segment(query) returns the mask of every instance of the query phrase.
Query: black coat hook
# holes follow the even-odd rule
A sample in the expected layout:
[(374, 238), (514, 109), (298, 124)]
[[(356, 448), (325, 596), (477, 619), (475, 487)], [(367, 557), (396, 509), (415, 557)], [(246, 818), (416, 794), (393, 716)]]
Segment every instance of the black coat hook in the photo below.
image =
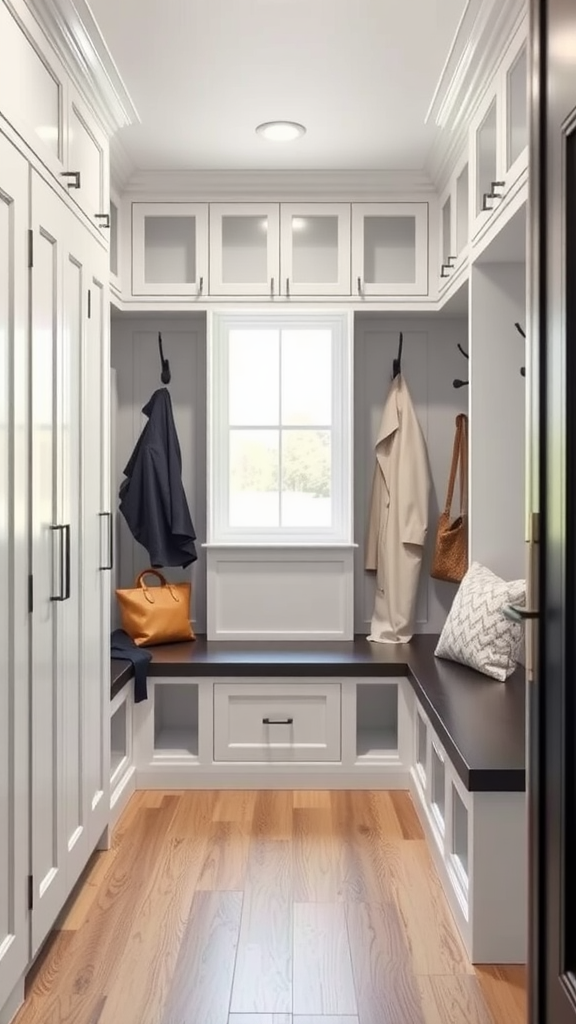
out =
[[(519, 322), (516, 322), (514, 326), (523, 339), (526, 339), (526, 334)], [(526, 375), (526, 371), (524, 366), (520, 368), (520, 373), (524, 378)]]
[[(453, 380), (453, 388), (458, 389), (468, 385), (470, 381), (465, 381), (457, 378)], [(470, 355), (465, 351), (460, 343), (457, 343), (457, 347), (463, 356), (468, 360)]]
[(158, 343), (161, 366), (161, 382), (165, 385), (169, 384), (171, 380), (171, 374), (169, 360), (164, 357), (162, 337), (161, 333), (159, 331), (158, 338)]
[(400, 332), (398, 349), (397, 356), (393, 361), (393, 379), (401, 374), (401, 367), (403, 344), (403, 332)]

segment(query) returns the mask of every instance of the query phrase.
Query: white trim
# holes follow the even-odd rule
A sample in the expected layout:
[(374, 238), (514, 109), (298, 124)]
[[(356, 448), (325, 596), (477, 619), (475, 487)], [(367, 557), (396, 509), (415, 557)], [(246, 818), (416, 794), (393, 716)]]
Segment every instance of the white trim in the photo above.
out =
[[(282, 311), (252, 313), (214, 312), (208, 318), (208, 544), (238, 546), (269, 545), (273, 547), (292, 545), (320, 546), (351, 545), (353, 527), (352, 518), (353, 483), (352, 478), (352, 326), (350, 313), (313, 310), (303, 313), (296, 310), (283, 309)], [(260, 528), (246, 529), (232, 527), (227, 523), (228, 497), (228, 448), (229, 442), (227, 337), (230, 329), (237, 326), (262, 330), (271, 327), (280, 329), (287, 323), (329, 327), (332, 331), (333, 343), (332, 378), (333, 382), (331, 434), (332, 440), (332, 498), (333, 524), (331, 528), (321, 529)]]
[(96, 111), (110, 136), (121, 127), (140, 122), (138, 113), (89, 6), (87, 0), (25, 0), (29, 7), (51, 41), (68, 72), (91, 106)]
[(221, 201), (250, 202), (265, 200), (278, 202), (323, 201), (351, 203), (356, 200), (377, 201), (391, 198), (395, 201), (411, 201), (415, 195), (427, 197), (435, 193), (434, 183), (426, 171), (358, 170), (241, 170), (135, 171), (128, 182), (127, 191), (133, 196), (141, 194), (151, 199), (161, 201), (162, 195), (172, 199), (181, 194), (183, 199), (206, 201), (207, 197)]

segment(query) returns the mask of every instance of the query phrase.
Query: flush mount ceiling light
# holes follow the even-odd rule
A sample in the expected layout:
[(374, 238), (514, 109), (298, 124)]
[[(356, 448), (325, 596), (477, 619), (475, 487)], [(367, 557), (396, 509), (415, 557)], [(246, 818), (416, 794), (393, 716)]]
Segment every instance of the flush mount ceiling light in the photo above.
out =
[(306, 128), (302, 125), (294, 122), (284, 121), (274, 121), (261, 124), (256, 128), (256, 133), (271, 141), (282, 142), (292, 141), (302, 136), (306, 133)]

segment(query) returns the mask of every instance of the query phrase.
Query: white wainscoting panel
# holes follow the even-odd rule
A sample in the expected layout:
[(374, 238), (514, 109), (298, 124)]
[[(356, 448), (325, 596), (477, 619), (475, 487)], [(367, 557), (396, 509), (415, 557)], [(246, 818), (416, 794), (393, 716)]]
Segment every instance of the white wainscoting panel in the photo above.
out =
[(207, 631), (209, 640), (349, 640), (353, 638), (353, 548), (320, 548), (210, 547), (208, 551), (208, 616)]
[[(156, 313), (125, 316), (119, 314), (112, 320), (111, 357), (116, 374), (117, 399), (113, 456), (115, 486), (113, 490), (114, 508), (118, 509), (118, 492), (124, 469), (146, 422), (141, 410), (155, 390), (161, 386), (158, 347), (158, 331), (162, 333), (165, 357), (169, 360), (172, 377), (169, 387), (182, 454), (183, 467), (182, 478), (197, 536), (198, 561), (186, 570), (167, 569), (164, 574), (172, 581), (192, 580), (192, 618), (196, 631), (203, 633), (206, 629), (206, 578), (205, 551), (201, 546), (206, 537), (206, 323), (204, 314), (193, 313), (176, 318), (172, 315), (161, 316)], [(119, 587), (132, 586), (137, 574), (149, 565), (147, 553), (133, 538), (122, 515), (116, 515), (116, 580)]]
[(457, 349), (458, 341), (466, 351), (468, 347), (468, 327), (466, 319), (443, 319), (435, 315), (398, 319), (385, 314), (356, 315), (355, 330), (354, 450), (355, 540), (358, 545), (355, 558), (355, 633), (369, 633), (375, 597), (375, 573), (365, 571), (365, 542), (375, 461), (374, 445), (391, 380), (393, 360), (396, 356), (400, 330), (404, 337), (402, 369), (412, 397), (427, 444), (432, 480), (428, 533), (418, 598), (415, 633), (438, 633), (442, 628), (456, 590), (454, 585), (431, 580), (429, 572), (439, 510), (444, 505), (451, 457), (456, 414), (468, 411), (468, 388), (454, 389), (453, 378), (468, 379), (469, 364)]

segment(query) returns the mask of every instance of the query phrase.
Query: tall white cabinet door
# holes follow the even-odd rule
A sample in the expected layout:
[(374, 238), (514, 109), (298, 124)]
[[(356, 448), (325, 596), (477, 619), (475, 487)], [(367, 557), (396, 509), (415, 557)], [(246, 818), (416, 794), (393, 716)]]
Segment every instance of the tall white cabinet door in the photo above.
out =
[(132, 294), (137, 295), (161, 295), (201, 298), (208, 289), (208, 205), (200, 203), (152, 203), (134, 202), (132, 206)]
[(106, 257), (96, 244), (92, 244), (87, 285), (90, 297), (83, 361), (83, 414), (81, 460), (82, 468), (82, 534), (83, 538), (81, 672), (84, 709), (83, 733), (84, 753), (84, 774), (89, 841), (92, 850), (108, 824), (110, 806), (109, 787), (110, 734), (109, 729), (110, 682), (110, 587), (112, 559), (112, 529), (110, 496), (110, 374), (109, 311)]
[(29, 620), (27, 583), (28, 571), (28, 495), (27, 404), (28, 370), (27, 312), (28, 288), (27, 232), (29, 223), (28, 164), (0, 134), (0, 578), (3, 582), (0, 621), (0, 1007), (4, 1004), (25, 969), (29, 956), (29, 933), (27, 883), (29, 859), (28, 821), (29, 817), (29, 761), (28, 650)]
[(427, 295), (429, 291), (428, 270), (428, 203), (415, 203), (392, 203), (358, 204), (352, 206), (353, 226), (352, 232), (353, 260), (352, 272), (354, 293), (360, 296), (387, 296)]
[(210, 205), (210, 294), (236, 296), (266, 296), (273, 298), (281, 292), (280, 281), (280, 238), (279, 205), (274, 203), (218, 203)]
[(109, 215), (109, 160), (108, 143), (105, 135), (95, 122), (89, 108), (75, 88), (70, 84), (69, 89), (68, 127), (68, 160), (66, 182), (72, 196), (94, 224), (108, 231), (104, 226)]
[(71, 584), (69, 554), (70, 524), (61, 519), (63, 494), (59, 422), (63, 343), (63, 297), (64, 237), (68, 223), (60, 201), (52, 190), (32, 171), (32, 224), (34, 244), (34, 259), (31, 280), (31, 454), (32, 461), (31, 544), (34, 602), (32, 618), (31, 710), (31, 818), (33, 829), (31, 862), (33, 881), (32, 950), (34, 954), (55, 920), (66, 896), (66, 843), (63, 792), (64, 788), (64, 747), (62, 741), (64, 663), (70, 662), (65, 633), (67, 622), (64, 611)]
[(318, 203), (314, 204), (281, 204), (281, 290), (285, 296), (324, 295), (349, 295), (351, 287), (350, 266), (350, 254), (351, 210), (349, 204)]

